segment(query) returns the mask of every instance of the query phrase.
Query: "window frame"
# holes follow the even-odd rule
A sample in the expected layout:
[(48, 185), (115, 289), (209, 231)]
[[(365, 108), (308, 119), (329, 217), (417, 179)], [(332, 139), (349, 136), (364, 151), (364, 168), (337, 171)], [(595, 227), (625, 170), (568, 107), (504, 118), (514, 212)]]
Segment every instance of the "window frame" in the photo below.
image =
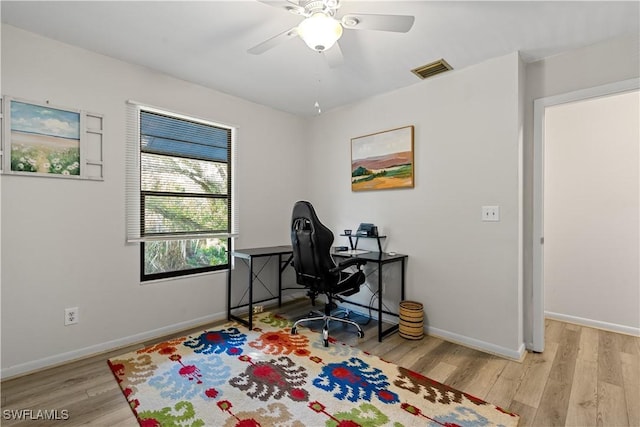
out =
[[(145, 283), (156, 280), (181, 277), (225, 270), (231, 266), (228, 254), (232, 249), (233, 241), (237, 234), (237, 206), (234, 175), (235, 169), (235, 144), (237, 127), (218, 123), (192, 116), (173, 112), (163, 108), (158, 108), (128, 100), (127, 129), (128, 142), (127, 150), (127, 242), (140, 244), (140, 281)], [(142, 189), (142, 155), (145, 151), (142, 144), (141, 115), (145, 112), (159, 115), (169, 118), (217, 128), (228, 132), (226, 152), (226, 193), (192, 193), (152, 191)], [(200, 232), (145, 233), (145, 197), (154, 196), (171, 196), (184, 197), (185, 193), (189, 197), (212, 199), (222, 199), (227, 201), (227, 229)], [(206, 239), (219, 239), (224, 246), (226, 240), (227, 261), (222, 264), (145, 274), (145, 259), (146, 243), (156, 241), (183, 240), (203, 240)], [(177, 159), (181, 158), (214, 163), (216, 161), (172, 153), (168, 154), (155, 153), (151, 149), (148, 154), (158, 154)]]
[[(145, 243), (143, 240), (140, 244), (140, 282), (147, 282), (164, 279), (175, 278), (212, 272), (224, 270), (228, 269), (231, 264), (228, 256), (226, 264), (221, 264), (214, 266), (201, 267), (182, 270), (176, 270), (168, 272), (145, 274)], [(231, 251), (232, 239), (230, 236), (227, 240), (227, 254)], [(195, 240), (198, 238), (190, 238), (184, 240)]]

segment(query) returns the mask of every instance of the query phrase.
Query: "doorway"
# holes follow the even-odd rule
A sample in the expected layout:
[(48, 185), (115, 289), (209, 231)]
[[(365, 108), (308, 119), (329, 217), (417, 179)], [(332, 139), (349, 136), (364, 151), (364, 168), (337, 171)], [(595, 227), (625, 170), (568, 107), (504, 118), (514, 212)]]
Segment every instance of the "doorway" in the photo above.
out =
[[(548, 226), (545, 225), (545, 202), (550, 203), (548, 215), (559, 212), (557, 202), (563, 200), (561, 192), (552, 187), (554, 176), (558, 177), (557, 164), (550, 163), (546, 169), (544, 161), (549, 160), (549, 156), (558, 150), (545, 149), (545, 142), (550, 144), (551, 140), (545, 141), (546, 137), (554, 135), (548, 127), (553, 122), (557, 128), (558, 119), (562, 119), (564, 113), (571, 113), (574, 107), (584, 108), (588, 103), (598, 103), (602, 100), (613, 99), (618, 95), (633, 93), (637, 94), (640, 87), (640, 80), (635, 79), (536, 100), (534, 104), (534, 180), (533, 269), (533, 346), (531, 350), (540, 352), (544, 350), (544, 335), (545, 303), (548, 299), (545, 295), (545, 279), (553, 278), (553, 285), (563, 275), (570, 275), (572, 267), (574, 273), (582, 268), (587, 271), (591, 268), (595, 271), (599, 268), (593, 259), (605, 261), (611, 254), (606, 251), (607, 245), (597, 241), (591, 241), (593, 245), (588, 247), (591, 253), (582, 250), (579, 242), (582, 238), (582, 248), (585, 249), (585, 241), (590, 241), (591, 236), (587, 235), (592, 229), (586, 225), (594, 218), (587, 219), (584, 213), (594, 211), (608, 212), (599, 202), (605, 203), (605, 201), (597, 198), (585, 206), (566, 205), (568, 211), (573, 210), (575, 224), (572, 223), (571, 212), (560, 215), (560, 220), (556, 217), (550, 218)], [(579, 285), (584, 283), (577, 276), (569, 288), (552, 287), (555, 306), (554, 310), (567, 311), (560, 320), (573, 321), (584, 324), (592, 315), (587, 310), (589, 303), (585, 303), (587, 297), (585, 293), (586, 288), (579, 289)], [(578, 200), (589, 203), (589, 199), (597, 189), (597, 186), (589, 187), (589, 183), (584, 180), (580, 180), (580, 166), (585, 170), (584, 159), (579, 159), (576, 154), (575, 171), (567, 170), (562, 173), (576, 175), (554, 182), (559, 186), (564, 186), (573, 180), (586, 187), (579, 190), (584, 192), (582, 196), (571, 191), (564, 193), (576, 197), (573, 201)], [(635, 253), (630, 254), (636, 258), (631, 260), (637, 271), (638, 260), (638, 238), (637, 225), (640, 220), (637, 207), (638, 193), (638, 185), (636, 181), (634, 193), (635, 207), (633, 213), (635, 217), (635, 232), (631, 226), (632, 234), (635, 234)], [(555, 262), (550, 264), (545, 258), (545, 233), (553, 233), (546, 237), (553, 239), (553, 244), (547, 239), (549, 254), (556, 257)], [(587, 146), (579, 146), (573, 148), (577, 154), (585, 153), (593, 156), (592, 150)], [(601, 218), (602, 222), (596, 217), (601, 224), (615, 225), (615, 216)], [(591, 126), (594, 121), (582, 122), (583, 127)], [(572, 237), (568, 231), (574, 226), (576, 232)], [(566, 259), (556, 259), (563, 250)], [(635, 171), (638, 167), (638, 155), (635, 154)], [(636, 283), (638, 272), (631, 272), (631, 278), (635, 277)], [(602, 234), (615, 234), (611, 228)], [(564, 152), (565, 158), (571, 158), (571, 153)], [(607, 309), (606, 304), (594, 310)], [(616, 323), (603, 321), (604, 325)], [(562, 229), (564, 233), (557, 233), (558, 229)], [(566, 269), (560, 270), (559, 263), (563, 269), (566, 263)], [(614, 181), (615, 188), (621, 188)], [(633, 327), (628, 331), (621, 332), (634, 332)], [(545, 196), (545, 184), (548, 190)], [(603, 326), (595, 324), (590, 325), (586, 326)], [(588, 274), (582, 278), (589, 279)], [(559, 277), (558, 270), (563, 272)], [(612, 214), (615, 206), (611, 206)], [(573, 115), (577, 111), (583, 110), (573, 110)], [(566, 162), (564, 166), (572, 164)], [(585, 129), (573, 129), (583, 131)], [(580, 135), (579, 131), (574, 135)], [(590, 286), (587, 280), (586, 286)]]

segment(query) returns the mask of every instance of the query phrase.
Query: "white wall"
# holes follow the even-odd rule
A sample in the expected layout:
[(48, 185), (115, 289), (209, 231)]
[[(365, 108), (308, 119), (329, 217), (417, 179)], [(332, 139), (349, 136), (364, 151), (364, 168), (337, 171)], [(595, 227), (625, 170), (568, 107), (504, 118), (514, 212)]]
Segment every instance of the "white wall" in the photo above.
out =
[[(238, 174), (241, 232), (237, 247), (287, 244), (291, 205), (300, 198), (313, 201), (322, 219), (334, 230), (353, 228), (362, 221), (375, 222), (388, 237), (384, 249), (407, 253), (407, 298), (424, 302), (428, 332), (510, 357), (522, 355), (522, 313), (530, 304), (530, 289), (526, 288), (522, 307), (521, 262), (522, 102), (523, 67), (516, 53), (450, 73), (307, 120), (296, 117), (3, 25), (2, 30), (2, 94), (103, 113), (105, 117), (105, 182), (94, 182), (3, 176), (1, 197), (2, 373), (4, 377), (221, 316), (225, 310), (225, 272), (141, 286), (138, 282), (139, 249), (124, 243), (124, 139), (125, 101), (130, 99), (239, 126)], [(524, 157), (525, 284), (531, 284), (531, 229), (532, 99), (638, 75), (638, 42), (633, 36), (526, 66)], [(350, 137), (411, 124), (416, 125), (416, 185), (415, 189), (352, 193), (350, 187)], [(502, 222), (481, 223), (480, 206), (500, 204)], [(63, 309), (79, 305), (81, 320), (77, 326), (63, 327)]]
[(545, 242), (544, 263), (545, 309), (547, 316), (584, 324), (640, 334), (640, 228), (640, 92), (636, 91), (549, 107), (545, 109), (544, 214), (544, 230)]
[(525, 116), (524, 129), (524, 150), (523, 154), (524, 164), (524, 242), (524, 337), (528, 347), (532, 347), (533, 337), (533, 247), (539, 243), (533, 239), (533, 157), (534, 143), (533, 136), (533, 100), (625, 80), (640, 77), (640, 38), (637, 33), (628, 36), (610, 40), (531, 63), (526, 65)]
[[(519, 259), (519, 225), (521, 114), (519, 107), (521, 66), (518, 54), (514, 53), (469, 68), (450, 72), (414, 85), (318, 116), (313, 122), (311, 152), (312, 200), (324, 222), (334, 230), (357, 227), (359, 222), (374, 222), (387, 237), (384, 249), (408, 254), (407, 273), (407, 298), (424, 303), (428, 332), (517, 359), (522, 353)], [(350, 185), (350, 138), (408, 125), (415, 125), (415, 189), (352, 192)], [(501, 222), (481, 222), (481, 205), (500, 205)]]
[[(3, 175), (1, 196), (2, 296), (2, 376), (9, 376), (212, 319), (226, 316), (226, 272), (143, 285), (139, 283), (139, 246), (125, 244), (125, 101), (131, 99), (178, 112), (238, 126), (238, 182), (241, 232), (237, 247), (287, 244), (290, 212), (293, 201), (305, 192), (305, 181), (300, 179), (306, 166), (298, 160), (304, 157), (305, 120), (189, 83), (32, 34), (2, 24), (2, 94), (104, 114), (105, 132), (104, 145), (105, 181), (97, 182)], [(76, 307), (81, 311), (79, 325), (63, 326), (64, 307)]]

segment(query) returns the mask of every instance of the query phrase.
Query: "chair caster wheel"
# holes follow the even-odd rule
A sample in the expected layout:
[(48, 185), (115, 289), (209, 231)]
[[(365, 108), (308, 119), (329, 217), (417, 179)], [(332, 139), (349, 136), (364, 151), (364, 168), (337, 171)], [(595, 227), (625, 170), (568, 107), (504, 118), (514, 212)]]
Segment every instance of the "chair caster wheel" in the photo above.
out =
[(297, 329), (296, 327), (292, 327), (291, 331), (291, 335), (296, 335), (297, 333)]
[(362, 331), (358, 331), (357, 333), (359, 338), (364, 338), (364, 332)]

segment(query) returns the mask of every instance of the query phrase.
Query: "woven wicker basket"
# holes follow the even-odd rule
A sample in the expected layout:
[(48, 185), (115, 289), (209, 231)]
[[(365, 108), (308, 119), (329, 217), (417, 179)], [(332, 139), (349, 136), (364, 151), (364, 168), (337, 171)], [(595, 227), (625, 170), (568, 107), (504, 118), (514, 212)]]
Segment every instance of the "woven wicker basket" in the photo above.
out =
[(423, 311), (423, 304), (415, 301), (400, 301), (399, 324), (399, 333), (401, 337), (412, 340), (417, 340), (422, 339), (424, 335), (423, 320), (424, 316)]

